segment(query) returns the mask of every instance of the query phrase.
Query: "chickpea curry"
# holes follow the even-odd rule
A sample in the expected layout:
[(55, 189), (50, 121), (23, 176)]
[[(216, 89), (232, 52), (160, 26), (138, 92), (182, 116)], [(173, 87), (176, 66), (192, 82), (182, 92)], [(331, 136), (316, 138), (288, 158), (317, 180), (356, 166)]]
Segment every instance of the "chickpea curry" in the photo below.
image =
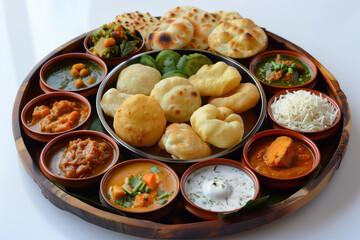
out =
[(136, 33), (135, 31), (131, 31), (123, 26), (118, 24), (110, 23), (111, 24), (106, 24), (99, 28), (91, 32), (90, 37), (90, 50), (94, 55), (99, 56), (104, 58), (123, 57), (137, 51), (141, 47), (143, 42), (141, 36)]
[(134, 163), (125, 166), (117, 170), (109, 179), (105, 188), (108, 191), (106, 195), (112, 205), (119, 208), (123, 208), (127, 210), (136, 212), (153, 210), (158, 208), (165, 204), (173, 198), (177, 185), (175, 177), (164, 167), (150, 163)]
[(255, 75), (262, 81), (272, 85), (279, 86), (295, 86), (303, 84), (307, 82), (311, 79), (312, 75), (309, 67), (304, 63), (298, 59), (294, 57), (282, 55), (278, 54), (278, 55), (266, 58), (259, 62), (259, 63), (255, 69)]
[(261, 174), (270, 177), (282, 179), (298, 177), (308, 172), (313, 167), (314, 156), (308, 147), (296, 140), (286, 136), (281, 136), (275, 139), (269, 138), (257, 144), (249, 150), (249, 155), (250, 157), (249, 162), (252, 167)]
[(28, 123), (28, 125), (32, 130), (48, 133), (57, 133), (67, 131), (74, 128), (78, 126), (85, 121), (89, 114), (89, 110), (87, 106), (85, 106), (80, 103), (75, 101), (62, 100), (60, 101), (56, 101), (48, 105), (44, 105), (36, 106), (33, 111), (32, 117)]
[(90, 87), (94, 85), (102, 79), (104, 75), (104, 71), (100, 65), (93, 61), (85, 59), (68, 59), (52, 65), (46, 70), (45, 75), (45, 80), (48, 85), (54, 88), (62, 90), (77, 90), (86, 88)]

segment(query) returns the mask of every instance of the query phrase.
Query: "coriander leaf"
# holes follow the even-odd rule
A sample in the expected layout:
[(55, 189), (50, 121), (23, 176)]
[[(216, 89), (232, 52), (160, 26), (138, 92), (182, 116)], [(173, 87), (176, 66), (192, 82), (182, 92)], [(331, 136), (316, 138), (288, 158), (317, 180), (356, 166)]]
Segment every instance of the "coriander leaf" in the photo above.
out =
[(125, 201), (123, 205), (121, 206), (124, 208), (133, 206), (133, 203), (130, 201)]
[(152, 166), (151, 168), (150, 166), (150, 171), (154, 173), (161, 173), (160, 169), (158, 167), (154, 166)]
[(111, 199), (111, 195), (108, 193), (106, 193), (106, 197), (110, 200)]
[(135, 178), (132, 174), (129, 179), (128, 186), (129, 184), (129, 186), (134, 188), (138, 182), (138, 180), (139, 179)]

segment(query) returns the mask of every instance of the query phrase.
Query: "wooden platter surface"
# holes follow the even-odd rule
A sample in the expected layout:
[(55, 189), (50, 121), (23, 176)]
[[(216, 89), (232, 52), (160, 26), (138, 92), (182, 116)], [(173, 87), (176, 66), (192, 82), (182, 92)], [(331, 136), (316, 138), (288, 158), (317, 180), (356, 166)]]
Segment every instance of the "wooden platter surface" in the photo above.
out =
[[(244, 231), (262, 225), (289, 214), (302, 207), (318, 194), (328, 183), (339, 166), (346, 151), (350, 136), (351, 124), (351, 115), (346, 96), (340, 88), (339, 83), (330, 72), (308, 53), (296, 45), (273, 33), (266, 31), (269, 41), (267, 50), (284, 49), (300, 52), (310, 58), (318, 68), (318, 83), (315, 89), (325, 93), (337, 101), (342, 111), (341, 127), (334, 135), (324, 141), (317, 143), (322, 155), (321, 162), (321, 169), (317, 177), (309, 182), (286, 199), (262, 210), (256, 210), (225, 220), (203, 221), (199, 219), (191, 218), (181, 205), (180, 200), (169, 221), (150, 221), (126, 217), (111, 213), (92, 206), (67, 193), (46, 178), (41, 172), (38, 165), (38, 156), (44, 144), (31, 139), (22, 131), (20, 118), (21, 110), (29, 100), (43, 93), (39, 86), (39, 72), (42, 65), (51, 58), (58, 55), (71, 52), (85, 52), (83, 41), (87, 34), (83, 34), (64, 44), (49, 54), (32, 69), (19, 88), (13, 108), (12, 120), (13, 134), (20, 160), (29, 175), (40, 187), (44, 196), (52, 203), (59, 208), (72, 213), (89, 222), (110, 230), (140, 237), (153, 238), (203, 238), (219, 236)], [(251, 59), (238, 61), (248, 68)]]

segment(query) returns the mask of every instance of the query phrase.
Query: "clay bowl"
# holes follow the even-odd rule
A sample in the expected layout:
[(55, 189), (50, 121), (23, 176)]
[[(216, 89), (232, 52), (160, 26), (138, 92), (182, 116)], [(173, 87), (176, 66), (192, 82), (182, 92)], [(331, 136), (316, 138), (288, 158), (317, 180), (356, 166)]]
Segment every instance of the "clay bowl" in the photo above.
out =
[[(293, 131), (282, 129), (272, 129), (270, 130), (266, 130), (258, 133), (248, 140), (244, 146), (242, 160), (243, 163), (256, 173), (260, 183), (271, 188), (278, 189), (283, 189), (296, 187), (306, 183), (309, 178), (309, 175), (319, 166), (320, 162), (320, 152), (315, 143), (311, 140), (305, 136), (299, 133)], [(309, 149), (313, 156), (313, 162), (311, 168), (307, 171), (293, 177), (277, 177), (273, 176), (265, 175), (257, 170), (251, 163), (250, 158), (258, 152), (255, 149), (255, 148), (266, 141), (272, 141), (281, 136), (287, 136), (299, 142), (307, 148)], [(291, 164), (295, 164), (294, 162)]]
[(258, 78), (263, 87), (265, 92), (271, 95), (275, 94), (281, 91), (292, 88), (306, 88), (310, 89), (314, 88), (317, 82), (317, 68), (313, 62), (310, 59), (303, 55), (299, 53), (290, 51), (278, 50), (274, 50), (276, 51), (267, 51), (260, 54), (253, 58), (253, 59), (250, 63), (249, 69), (257, 78), (256, 69), (259, 63), (260, 63), (267, 58), (275, 56), (279, 54), (282, 55), (296, 58), (299, 60), (306, 66), (310, 69), (311, 74), (311, 78), (306, 82), (302, 84), (294, 86), (276, 86), (263, 81)]
[[(114, 57), (110, 58), (98, 57), (100, 59), (108, 65), (110, 66), (114, 66), (119, 64), (140, 53), (144, 52), (146, 50), (146, 46), (143, 38), (140, 32), (136, 31), (136, 35), (142, 39), (143, 39), (143, 42), (140, 48), (136, 51), (130, 54), (123, 57)], [(89, 33), (85, 39), (83, 44), (87, 54), (94, 56), (90, 49), (92, 46), (92, 44), (90, 39), (90, 35)]]
[[(239, 162), (233, 160), (221, 158), (215, 158), (213, 159), (205, 160), (197, 163), (188, 168), (183, 175), (180, 182), (181, 192), (185, 200), (184, 205), (187, 210), (196, 216), (202, 219), (207, 220), (214, 220), (218, 219), (218, 215), (221, 213), (228, 213), (237, 211), (242, 207), (234, 209), (230, 211), (214, 211), (206, 209), (197, 205), (190, 200), (188, 194), (187, 196), (185, 184), (189, 181), (192, 181), (190, 177), (192, 173), (205, 167), (211, 166), (212, 169), (214, 167), (214, 171), (216, 174), (220, 174), (220, 172), (216, 172), (216, 168), (217, 169), (223, 165), (233, 167), (239, 169), (243, 172), (248, 176), (249, 176), (251, 180), (254, 184), (255, 191), (252, 200), (256, 199), (260, 193), (260, 186), (257, 177), (250, 169)], [(200, 184), (199, 190), (205, 193), (206, 189), (205, 190), (207, 184), (205, 182), (202, 184)], [(211, 181), (215, 181), (212, 178)]]
[[(21, 120), (23, 129), (26, 134), (30, 137), (38, 141), (43, 142), (48, 142), (54, 138), (64, 133), (75, 130), (82, 130), (87, 129), (90, 127), (92, 120), (92, 110), (90, 102), (84, 97), (76, 93), (68, 92), (52, 92), (54, 93), (49, 93), (41, 95), (33, 99), (25, 105), (21, 113)], [(55, 133), (49, 133), (40, 131), (37, 127), (30, 127), (29, 125), (32, 120), (32, 115), (35, 107), (38, 106), (44, 105), (48, 106), (53, 103), (57, 101), (62, 101), (60, 100), (65, 100), (74, 101), (79, 103), (88, 109), (88, 115), (83, 122), (74, 128), (66, 131)]]
[[(118, 146), (114, 140), (109, 136), (103, 133), (95, 131), (87, 130), (80, 130), (76, 131), (70, 132), (61, 135), (55, 138), (46, 145), (43, 149), (40, 156), (39, 164), (41, 172), (48, 178), (53, 181), (57, 182), (66, 187), (73, 188), (82, 188), (94, 186), (95, 184), (99, 183), (104, 173), (117, 163), (120, 155), (120, 152)], [(108, 143), (111, 147), (113, 152), (113, 157), (104, 164), (94, 168), (94, 172), (87, 177), (80, 178), (70, 177), (65, 177), (59, 168), (59, 163), (61, 155), (67, 148), (70, 141), (76, 140), (80, 137), (83, 141), (89, 137), (94, 140)]]
[[(147, 159), (132, 159), (134, 160), (129, 160), (119, 163), (110, 169), (103, 177), (100, 184), (100, 199), (103, 205), (117, 209), (123, 212), (128, 216), (143, 219), (152, 220), (160, 218), (171, 212), (175, 207), (177, 200), (177, 196), (180, 192), (179, 179), (174, 170), (164, 163), (155, 160)], [(109, 198), (110, 187), (113, 186), (112, 183), (118, 183), (124, 180), (125, 177), (130, 177), (133, 173), (136, 178), (137, 176), (136, 172), (138, 168), (148, 170), (153, 166), (157, 166), (161, 172), (157, 173), (159, 178), (162, 179), (166, 176), (166, 178), (171, 180), (175, 186), (170, 188), (173, 193), (167, 197), (168, 201), (163, 205), (155, 203), (157, 205), (153, 208), (149, 207), (143, 209), (131, 210), (136, 208), (131, 207), (123, 208), (122, 205), (117, 204)], [(160, 189), (156, 188), (150, 191), (150, 201), (156, 202), (156, 198), (153, 194), (160, 190), (166, 190), (164, 189)], [(166, 185), (160, 183), (158, 187), (163, 187)], [(123, 177), (119, 177), (119, 173), (123, 173)], [(142, 172), (137, 175), (143, 174), (142, 170), (137, 171)], [(145, 163), (147, 167), (143, 167)]]
[[(87, 96), (94, 95), (97, 91), (100, 84), (106, 76), (108, 71), (107, 67), (104, 61), (99, 58), (95, 56), (83, 53), (66, 53), (68, 54), (63, 54), (53, 58), (48, 61), (44, 64), (40, 70), (40, 77), (39, 84), (41, 88), (45, 93), (54, 92), (72, 92), (77, 93), (86, 97)], [(65, 90), (59, 89), (49, 85), (46, 81), (47, 81), (47, 74), (52, 68), (58, 64), (64, 63), (68, 61), (74, 64), (83, 61), (91, 61), (100, 66), (103, 70), (103, 76), (94, 83), (87, 87), (78, 89), (69, 90)]]
[[(272, 127), (278, 129), (285, 129), (294, 131), (302, 134), (306, 136), (315, 141), (324, 139), (330, 136), (336, 132), (340, 125), (341, 113), (341, 111), (336, 101), (327, 95), (321, 92), (315, 90), (309, 89), (297, 88), (295, 89), (291, 89), (280, 92), (276, 94), (270, 99), (268, 103), (267, 112), (269, 117), (268, 119)], [(288, 93), (292, 93), (301, 90), (302, 90), (310, 92), (318, 96), (322, 96), (324, 98), (334, 107), (337, 112), (337, 116), (335, 120), (332, 125), (322, 130), (310, 132), (311, 131), (306, 131), (296, 130), (289, 128), (279, 123), (275, 118), (272, 113), (271, 106), (274, 103), (275, 99), (279, 99), (280, 96)]]
[[(246, 141), (248, 139), (258, 131), (266, 116), (266, 97), (261, 85), (254, 75), (245, 67), (232, 59), (207, 51), (197, 50), (182, 49), (180, 50), (174, 50), (182, 56), (195, 53), (199, 53), (206, 56), (215, 63), (219, 61), (224, 61), (227, 65), (235, 67), (240, 73), (242, 77), (242, 83), (251, 83), (255, 85), (259, 91), (260, 95), (260, 99), (255, 107), (241, 114), (245, 127), (242, 141), (232, 147), (225, 149), (221, 149), (212, 147), (212, 155), (204, 158), (184, 160), (182, 159), (173, 159), (170, 154), (163, 150), (156, 144), (150, 147), (145, 147), (139, 148), (131, 146), (121, 139), (116, 133), (113, 127), (113, 118), (106, 115), (101, 108), (100, 103), (103, 96), (109, 88), (115, 88), (119, 75), (123, 69), (133, 64), (138, 63), (142, 55), (146, 54), (155, 58), (160, 51), (152, 51), (137, 55), (117, 66), (110, 72), (99, 88), (96, 99), (97, 113), (102, 124), (106, 130), (119, 144), (124, 154), (130, 158), (147, 158), (165, 162), (175, 169), (178, 174), (182, 174), (189, 166), (190, 164), (204, 160), (219, 157), (233, 158), (229, 155), (237, 153)], [(203, 105), (207, 103), (207, 99), (203, 99)]]

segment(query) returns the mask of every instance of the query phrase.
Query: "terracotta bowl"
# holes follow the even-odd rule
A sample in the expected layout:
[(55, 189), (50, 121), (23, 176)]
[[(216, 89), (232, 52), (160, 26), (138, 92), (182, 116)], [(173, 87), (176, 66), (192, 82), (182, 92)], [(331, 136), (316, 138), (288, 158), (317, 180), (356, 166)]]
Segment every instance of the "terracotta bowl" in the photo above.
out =
[[(307, 181), (310, 174), (319, 166), (320, 162), (320, 152), (318, 148), (314, 142), (305, 136), (296, 132), (288, 130), (282, 129), (273, 129), (269, 130), (266, 130), (258, 133), (248, 140), (244, 146), (242, 160), (243, 163), (248, 166), (251, 170), (255, 172), (261, 184), (272, 188), (279, 189), (292, 188), (303, 184)], [(313, 164), (309, 170), (294, 177), (272, 177), (263, 174), (258, 171), (255, 167), (250, 164), (250, 159), (252, 155), (256, 153), (255, 147), (258, 146), (266, 140), (271, 141), (281, 136), (287, 136), (295, 140), (296, 140), (309, 149), (313, 156)]]
[[(216, 148), (212, 146), (212, 155), (207, 157), (202, 158), (185, 160), (179, 159), (173, 159), (169, 153), (162, 149), (156, 144), (150, 147), (142, 147), (140, 148), (134, 147), (122, 140), (116, 133), (113, 127), (113, 118), (106, 115), (103, 111), (100, 105), (101, 100), (106, 91), (112, 88), (116, 87), (118, 77), (122, 70), (131, 65), (138, 63), (142, 55), (146, 54), (156, 58), (160, 51), (152, 51), (137, 55), (130, 59), (116, 66), (102, 83), (97, 94), (96, 101), (97, 113), (102, 124), (106, 130), (119, 144), (124, 154), (131, 158), (147, 158), (165, 162), (175, 169), (180, 175), (184, 172), (190, 164), (204, 160), (219, 157), (233, 158), (229, 154), (235, 154), (243, 145), (246, 141), (248, 139), (258, 131), (264, 120), (266, 115), (266, 97), (261, 85), (254, 75), (245, 67), (232, 59), (221, 56), (208, 51), (184, 49), (174, 50), (182, 56), (197, 53), (202, 54), (206, 56), (215, 63), (221, 61), (225, 62), (227, 65), (235, 67), (240, 73), (242, 77), (242, 83), (251, 83), (255, 85), (260, 94), (260, 99), (255, 107), (249, 110), (241, 114), (240, 114), (244, 122), (244, 132), (243, 139), (237, 144), (229, 148), (225, 149)], [(203, 106), (208, 101), (205, 97), (203, 100)]]
[[(99, 58), (95, 56), (83, 53), (66, 53), (68, 54), (63, 54), (53, 58), (48, 61), (44, 64), (40, 70), (40, 79), (39, 83), (41, 88), (45, 93), (54, 92), (71, 92), (78, 93), (84, 96), (88, 96), (96, 94), (97, 91), (100, 84), (106, 76), (108, 71), (107, 67), (104, 61)], [(70, 60), (72, 59), (81, 61), (81, 59), (87, 60), (91, 60), (97, 64), (103, 69), (104, 73), (102, 78), (95, 84), (88, 87), (75, 90), (62, 90), (51, 86), (47, 84), (46, 79), (46, 73), (50, 67), (60, 63), (64, 61)], [(74, 64), (76, 63), (78, 62), (74, 62)]]
[[(195, 171), (202, 168), (215, 165), (219, 166), (223, 165), (233, 167), (239, 169), (247, 175), (248, 175), (254, 184), (255, 188), (254, 194), (252, 198), (253, 200), (259, 197), (260, 193), (260, 187), (259, 182), (256, 175), (250, 169), (239, 162), (233, 160), (221, 158), (214, 158), (212, 159), (206, 160), (196, 163), (186, 170), (181, 179), (180, 185), (182, 194), (185, 200), (184, 205), (187, 210), (196, 216), (202, 219), (207, 220), (214, 220), (218, 219), (218, 215), (221, 213), (226, 213), (238, 211), (241, 208), (234, 209), (230, 211), (214, 211), (208, 210), (197, 205), (191, 201), (186, 193), (185, 186), (184, 186), (187, 181), (190, 181), (189, 176)], [(199, 191), (203, 191), (204, 192), (203, 188), (199, 187)], [(206, 184), (201, 184), (202, 187)], [(217, 169), (214, 167), (214, 171)]]
[(249, 69), (256, 77), (255, 70), (256, 68), (259, 63), (264, 59), (278, 54), (293, 57), (298, 59), (308, 66), (311, 72), (312, 76), (309, 80), (308, 82), (295, 86), (276, 86), (265, 82), (259, 79), (259, 81), (262, 85), (264, 89), (265, 92), (271, 95), (276, 94), (276, 93), (287, 89), (294, 88), (307, 88), (311, 89), (314, 88), (317, 82), (317, 68), (313, 62), (308, 58), (300, 53), (289, 51), (279, 50), (275, 50), (277, 51), (267, 51), (260, 54), (253, 58), (253, 59), (250, 63)]
[[(108, 65), (110, 66), (114, 66), (119, 64), (138, 54), (143, 52), (146, 50), (146, 46), (143, 38), (140, 32), (136, 31), (136, 35), (142, 39), (143, 39), (143, 42), (140, 48), (136, 51), (126, 56), (122, 57), (115, 57), (111, 58), (97, 57), (100, 59)], [(85, 39), (83, 44), (87, 54), (94, 56), (92, 52), (90, 50), (91, 46), (90, 35), (89, 33)]]
[[(276, 94), (269, 100), (267, 109), (267, 113), (269, 117), (268, 119), (272, 127), (278, 129), (286, 129), (294, 131), (302, 134), (306, 136), (315, 141), (324, 139), (330, 136), (336, 132), (340, 125), (341, 114), (341, 110), (339, 106), (336, 102), (336, 101), (327, 95), (321, 92), (315, 90), (309, 89), (297, 88), (295, 89), (291, 89), (280, 92)], [(274, 103), (275, 99), (279, 99), (280, 96), (289, 93), (287, 92), (292, 93), (295, 91), (300, 91), (298, 90), (303, 90), (308, 91), (324, 98), (337, 110), (337, 116), (333, 124), (329, 127), (325, 129), (318, 131), (312, 131), (314, 132), (295, 130), (282, 125), (279, 123), (277, 121), (274, 117), (271, 110), (271, 105)]]
[[(41, 95), (33, 99), (25, 105), (21, 113), (21, 120), (23, 129), (26, 134), (30, 137), (36, 140), (43, 142), (48, 142), (54, 138), (66, 132), (77, 130), (81, 130), (88, 129), (92, 122), (92, 110), (90, 102), (84, 97), (76, 93), (66, 92), (52, 92), (54, 93), (49, 93)], [(36, 106), (44, 105), (48, 106), (56, 101), (60, 101), (62, 100), (66, 100), (78, 102), (82, 104), (83, 106), (87, 107), (89, 113), (85, 120), (76, 127), (72, 129), (65, 131), (57, 133), (52, 133), (42, 132), (36, 128), (32, 128), (28, 125), (32, 120), (32, 114)]]
[[(100, 198), (101, 202), (105, 205), (119, 210), (123, 212), (128, 216), (143, 219), (152, 220), (160, 218), (166, 215), (171, 212), (174, 208), (176, 204), (177, 200), (177, 195), (179, 194), (180, 190), (179, 178), (173, 169), (167, 165), (161, 162), (155, 160), (147, 159), (132, 159), (134, 160), (129, 160), (119, 163), (111, 168), (103, 177), (101, 181), (100, 188)], [(122, 206), (114, 203), (109, 199), (107, 195), (108, 191), (108, 185), (113, 178), (118, 172), (131, 166), (131, 170), (126, 170), (126, 174), (129, 178), (132, 173), (132, 169), (137, 168), (130, 165), (135, 165), (137, 164), (147, 164), (151, 166), (156, 166), (164, 168), (168, 175), (167, 177), (169, 180), (169, 176), (175, 184), (175, 189), (172, 189), (173, 192), (167, 202), (159, 207), (153, 209), (147, 210), (141, 210), (134, 211), (131, 207), (127, 208), (122, 208)], [(156, 201), (155, 199), (152, 200)]]
[[(92, 186), (99, 182), (104, 174), (108, 170), (117, 163), (120, 155), (120, 152), (118, 146), (114, 140), (109, 136), (103, 133), (95, 131), (87, 130), (80, 130), (63, 134), (55, 138), (46, 145), (43, 149), (40, 156), (39, 164), (41, 172), (48, 178), (51, 180), (59, 183), (66, 187), (73, 188), (83, 188)], [(113, 158), (103, 165), (95, 168), (96, 173), (87, 177), (79, 178), (75, 178), (65, 177), (59, 168), (59, 163), (62, 152), (66, 150), (69, 142), (80, 138), (84, 140), (89, 137), (94, 140), (100, 141), (108, 143), (113, 149)]]

